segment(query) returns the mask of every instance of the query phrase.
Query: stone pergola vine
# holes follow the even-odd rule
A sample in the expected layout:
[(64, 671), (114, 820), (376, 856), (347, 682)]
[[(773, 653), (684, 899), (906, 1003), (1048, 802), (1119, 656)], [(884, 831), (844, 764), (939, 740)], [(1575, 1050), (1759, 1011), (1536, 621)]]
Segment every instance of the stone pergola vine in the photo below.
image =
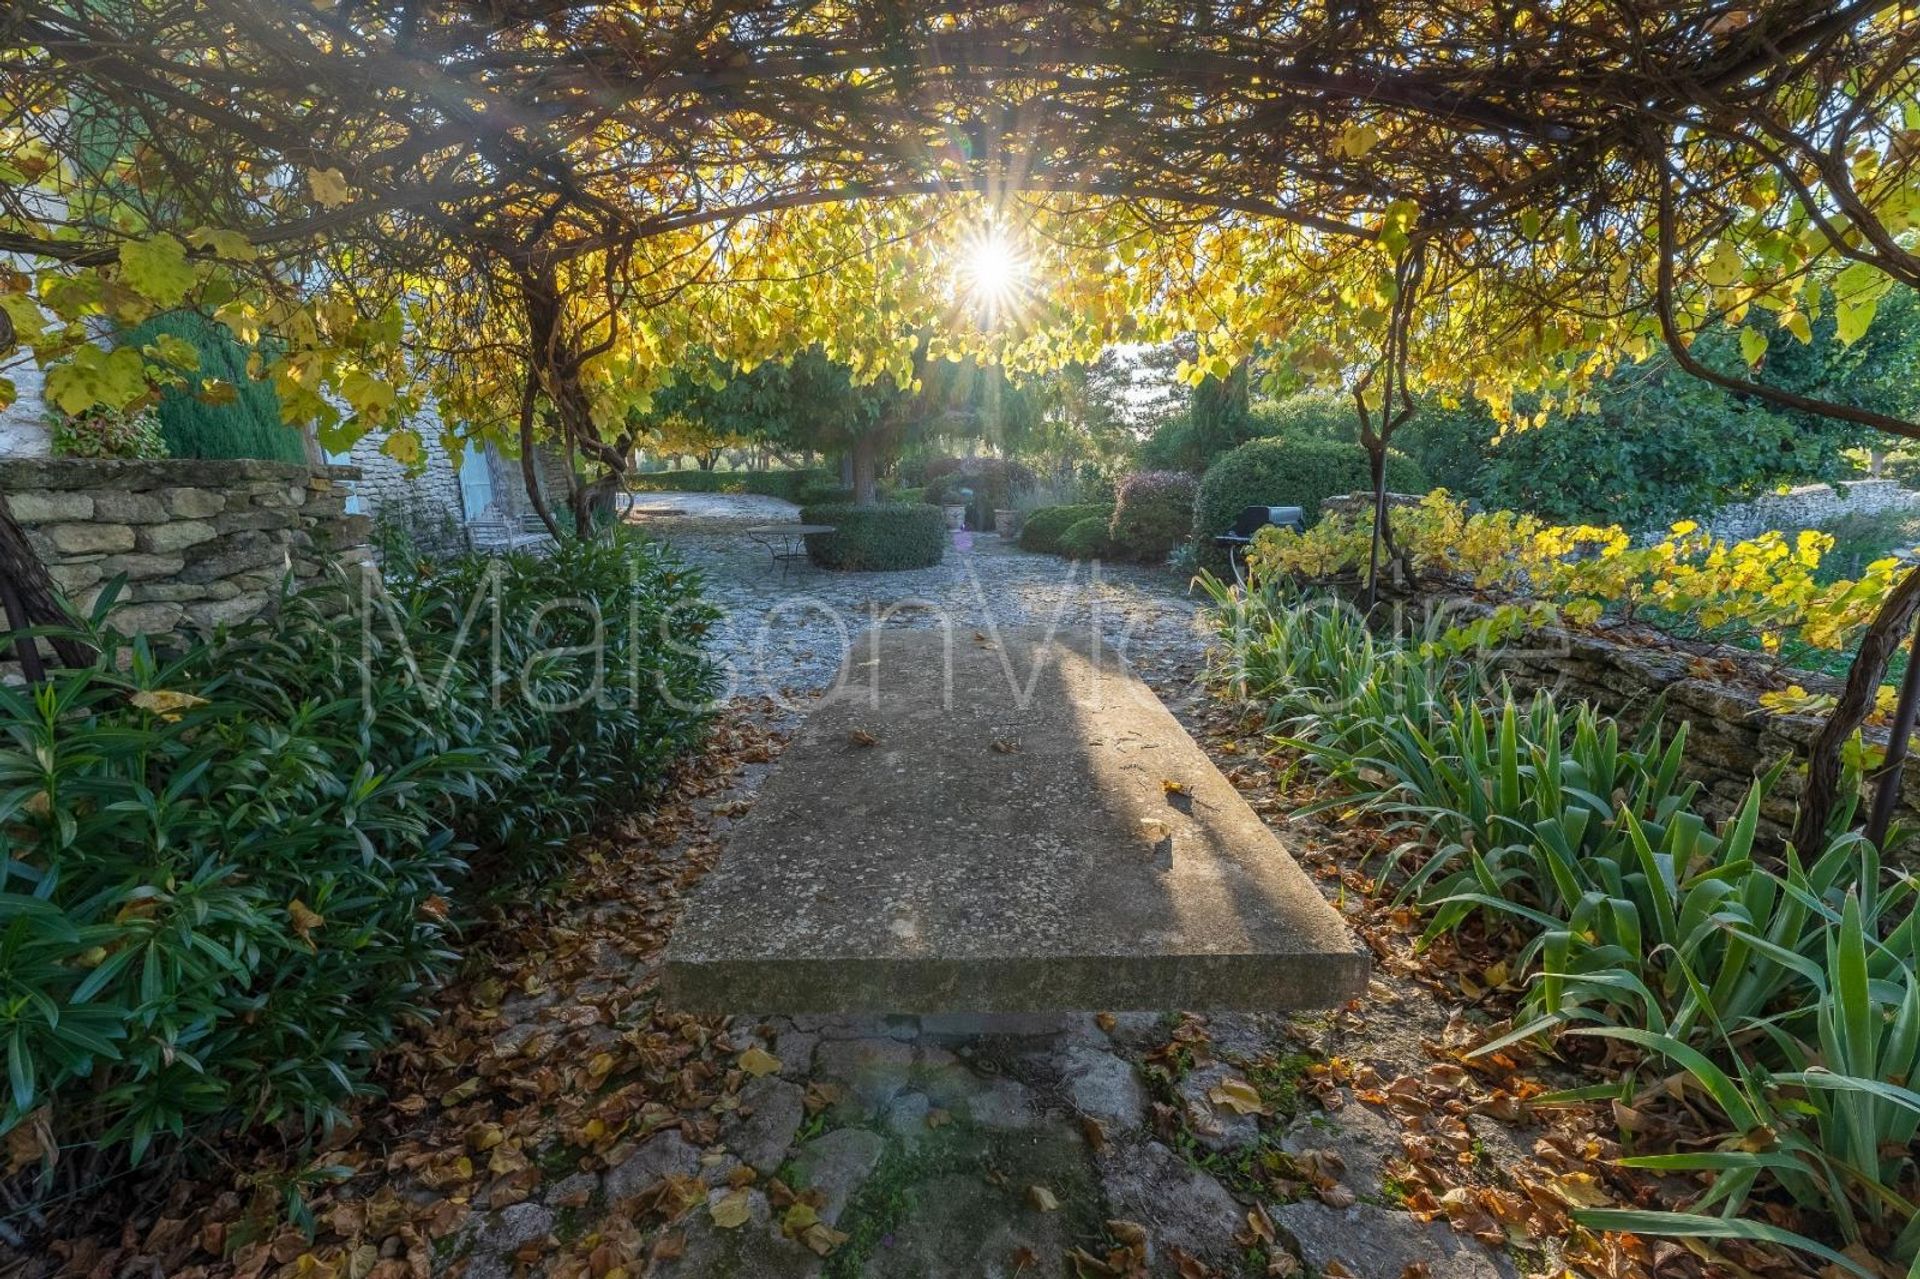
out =
[[(1869, 314), (1876, 289), (1920, 287), (1917, 101), (1920, 18), (1895, 3), (1336, 4), (1122, 2), (657, 4), (554, 0), (480, 7), (430, 0), (256, 5), (239, 0), (19, 0), (0, 21), (0, 151), (15, 176), (0, 194), (0, 247), (17, 261), (3, 312), (43, 364), (80, 370), (60, 383), (70, 403), (132, 404), (178, 371), (90, 368), (98, 322), (194, 303), (277, 345), (264, 367), (290, 411), (336, 442), (378, 430), (402, 460), (418, 450), (405, 411), (434, 396), (461, 430), (530, 451), (543, 406), (557, 440), (602, 468), (574, 505), (579, 522), (618, 480), (633, 439), (627, 420), (684, 350), (715, 349), (746, 365), (818, 345), (869, 377), (911, 365), (900, 334), (942, 330), (945, 349), (1031, 369), (1083, 356), (1111, 341), (1196, 333), (1202, 369), (1265, 345), (1353, 391), (1379, 490), (1386, 448), (1418, 392), (1479, 396), (1505, 412), (1516, 393), (1571, 400), (1616, 362), (1664, 345), (1682, 367), (1737, 392), (1913, 438), (1920, 426), (1849, 405), (1811, 400), (1706, 366), (1688, 350), (1694, 332), (1759, 305), (1804, 318), (1810, 281)], [(938, 263), (954, 223), (1002, 219), (1039, 244), (1057, 301), (1011, 326), (954, 323)], [(0, 562), (13, 621), (50, 622), (44, 576), (0, 519)], [(1852, 674), (1869, 701), (1906, 615), (1891, 598)], [(1814, 763), (1815, 793), (1859, 721), (1852, 682)]]

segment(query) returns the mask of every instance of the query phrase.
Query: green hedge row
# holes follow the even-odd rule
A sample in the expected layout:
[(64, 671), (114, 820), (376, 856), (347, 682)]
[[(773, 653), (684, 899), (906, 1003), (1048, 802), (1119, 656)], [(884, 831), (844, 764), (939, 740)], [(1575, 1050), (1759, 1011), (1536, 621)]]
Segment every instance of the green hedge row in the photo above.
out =
[(798, 502), (807, 500), (807, 489), (836, 488), (840, 481), (837, 473), (818, 467), (762, 471), (719, 471), (681, 470), (631, 473), (627, 478), (627, 488), (634, 492), (744, 493), (776, 497)]
[(1017, 540), (1023, 549), (1037, 552), (1057, 554), (1062, 552), (1061, 537), (1069, 527), (1086, 519), (1097, 518), (1104, 523), (1110, 519), (1114, 508), (1109, 504), (1086, 503), (1037, 508), (1027, 515)]
[[(1302, 507), (1309, 525), (1317, 520), (1321, 503), (1328, 497), (1373, 489), (1369, 458), (1358, 444), (1269, 438), (1248, 441), (1221, 456), (1208, 468), (1200, 485), (1192, 528), (1197, 548), (1212, 554), (1211, 539), (1231, 526), (1245, 507), (1255, 505), (1293, 505)], [(1420, 467), (1402, 454), (1389, 451), (1385, 470), (1389, 491), (1424, 493), (1428, 487)]]
[[(604, 812), (640, 799), (703, 734), (718, 672), (700, 645), (716, 614), (700, 600), (698, 576), (634, 534), (563, 543), (549, 556), (468, 557), (390, 584), (391, 603), (362, 628), (359, 585), (344, 578), (283, 600), (275, 620), (250, 623), (167, 657), (97, 629), (86, 630), (101, 655), (91, 667), (57, 671), (36, 691), (0, 685), (0, 971), (10, 992), (0, 1011), (10, 1085), (0, 1106), (0, 1133), (13, 1130), (47, 1107), (59, 1148), (105, 1148), (137, 1161), (154, 1148), (272, 1128), (291, 1139), (342, 1119), (347, 1101), (366, 1090), (370, 1060), (458, 958), (456, 924), (485, 891), (550, 874), (571, 838)], [(564, 646), (589, 642), (605, 620), (599, 661)], [(587, 607), (539, 610), (558, 596), (593, 602)]]
[(810, 561), (823, 568), (863, 571), (887, 571), (927, 567), (941, 562), (949, 536), (940, 508), (924, 504), (895, 503), (867, 506), (839, 503), (804, 507), (801, 515), (805, 523), (833, 525), (834, 533), (809, 535), (806, 540)]

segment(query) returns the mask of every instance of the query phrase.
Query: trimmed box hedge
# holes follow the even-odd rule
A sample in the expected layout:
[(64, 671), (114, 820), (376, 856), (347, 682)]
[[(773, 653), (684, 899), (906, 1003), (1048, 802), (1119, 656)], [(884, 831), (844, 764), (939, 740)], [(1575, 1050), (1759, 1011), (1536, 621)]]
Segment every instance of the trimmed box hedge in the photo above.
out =
[(853, 571), (894, 571), (933, 566), (942, 560), (949, 536), (941, 509), (924, 503), (895, 503), (865, 506), (843, 503), (806, 506), (801, 513), (803, 523), (833, 525), (834, 533), (807, 535), (806, 542), (810, 562), (823, 568)]
[(838, 473), (818, 467), (762, 471), (723, 471), (679, 470), (629, 473), (626, 483), (630, 492), (648, 492), (748, 493), (799, 502), (806, 500), (808, 489), (818, 490), (840, 485)]
[[(1318, 520), (1321, 503), (1328, 497), (1373, 489), (1369, 457), (1358, 444), (1267, 438), (1247, 442), (1220, 456), (1208, 469), (1200, 485), (1193, 529), (1196, 547), (1210, 562), (1225, 559), (1212, 544), (1212, 538), (1230, 528), (1245, 506), (1292, 505), (1302, 507), (1309, 526)], [(1407, 456), (1390, 450), (1386, 459), (1386, 484), (1392, 492), (1426, 492), (1427, 486), (1421, 468)]]
[(1096, 517), (1104, 522), (1110, 519), (1114, 508), (1110, 504), (1084, 503), (1037, 508), (1027, 515), (1018, 538), (1019, 545), (1026, 550), (1055, 554), (1062, 553), (1061, 537), (1067, 528), (1083, 520)]

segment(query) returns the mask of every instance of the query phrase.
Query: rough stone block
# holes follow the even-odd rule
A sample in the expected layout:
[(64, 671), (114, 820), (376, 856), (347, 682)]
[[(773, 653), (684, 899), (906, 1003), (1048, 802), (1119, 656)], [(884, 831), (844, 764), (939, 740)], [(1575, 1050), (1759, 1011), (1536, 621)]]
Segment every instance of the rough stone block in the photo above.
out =
[(154, 493), (99, 490), (93, 496), (96, 520), (120, 522), (130, 524), (162, 524), (172, 518), (168, 505), (161, 497)]
[(109, 553), (134, 550), (135, 544), (135, 531), (127, 525), (89, 522), (46, 525), (40, 529), (55, 552), (62, 556)]
[(182, 622), (183, 608), (178, 603), (152, 602), (126, 605), (116, 608), (109, 614), (107, 625), (125, 635), (157, 635), (175, 630)]
[(123, 575), (131, 581), (141, 579), (163, 577), (177, 573), (184, 565), (184, 557), (177, 555), (161, 555), (134, 553), (124, 553), (106, 557), (101, 563), (102, 572), (108, 577)]
[(165, 499), (172, 514), (179, 518), (196, 520), (205, 519), (218, 514), (225, 509), (227, 502), (226, 495), (217, 491), (199, 488), (183, 487), (164, 490), (160, 494)]
[(179, 520), (165, 524), (142, 529), (140, 536), (141, 550), (156, 554), (182, 550), (208, 541), (218, 535), (213, 524), (196, 520)]
[(267, 534), (256, 531), (242, 531), (224, 536), (218, 543), (199, 547), (190, 557), (180, 576), (182, 581), (201, 582), (230, 578), (249, 570), (270, 568), (283, 572), (289, 563), (288, 551), (283, 543)]
[(1105, 651), (1061, 635), (1003, 634), (995, 644), (954, 636), (949, 660), (942, 631), (878, 629), (855, 644), (841, 693), (813, 712), (715, 870), (694, 890), (667, 952), (667, 998), (681, 1008), (717, 1011), (1019, 1012), (1074, 1008), (1293, 1008), (1337, 1005), (1363, 992), (1369, 961), (1311, 881), (1149, 689)]
[(68, 521), (89, 521), (94, 515), (93, 497), (89, 494), (77, 492), (12, 492), (7, 495), (8, 506), (16, 522), (23, 525)]
[(253, 618), (263, 612), (270, 602), (270, 597), (264, 593), (244, 593), (227, 600), (201, 602), (185, 605), (187, 614), (197, 625), (207, 628), (223, 625), (230, 625)]
[(70, 594), (103, 581), (105, 574), (102, 568), (103, 559), (89, 558), (50, 563), (46, 566), (50, 577), (62, 591)]

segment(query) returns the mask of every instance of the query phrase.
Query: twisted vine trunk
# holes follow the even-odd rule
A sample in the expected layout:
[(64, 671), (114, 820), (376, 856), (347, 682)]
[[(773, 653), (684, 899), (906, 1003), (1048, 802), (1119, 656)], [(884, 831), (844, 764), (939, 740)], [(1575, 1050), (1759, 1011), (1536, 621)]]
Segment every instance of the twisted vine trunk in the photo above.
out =
[(1908, 573), (1884, 601), (1863, 636), (1835, 708), (1809, 747), (1807, 782), (1791, 838), (1794, 846), (1805, 860), (1817, 856), (1826, 841), (1828, 828), (1841, 801), (1840, 790), (1845, 746), (1861, 728), (1872, 709), (1892, 657), (1912, 629), (1920, 608), (1920, 567)]
[[(70, 625), (72, 621), (48, 572), (12, 515), (4, 493), (0, 493), (0, 616), (5, 630), (17, 632), (31, 627)], [(28, 683), (37, 683), (45, 678), (46, 665), (39, 648), (43, 642), (59, 664), (71, 667), (88, 665), (94, 657), (92, 649), (79, 641), (59, 636), (44, 636), (38, 640), (17, 635), (11, 646), (13, 657), (19, 661)]]

